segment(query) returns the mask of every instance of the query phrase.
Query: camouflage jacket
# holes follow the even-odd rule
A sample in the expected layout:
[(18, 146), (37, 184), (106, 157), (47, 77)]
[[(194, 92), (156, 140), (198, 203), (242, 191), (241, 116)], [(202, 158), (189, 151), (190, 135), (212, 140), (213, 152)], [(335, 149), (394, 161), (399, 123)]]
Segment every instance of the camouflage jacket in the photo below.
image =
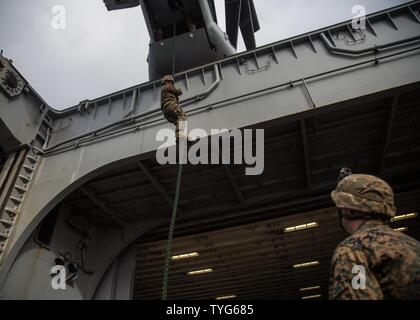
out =
[(179, 96), (183, 94), (181, 90), (174, 87), (174, 86), (170, 84), (166, 84), (162, 86), (161, 91), (161, 106), (162, 110), (166, 109), (166, 108), (174, 105), (179, 103)]
[[(336, 249), (333, 257), (329, 293), (329, 298), (333, 300), (403, 299), (420, 299), (420, 242), (400, 232), (394, 230), (381, 221), (369, 220), (364, 223), (355, 233), (343, 241)], [(362, 284), (362, 279), (365, 280), (364, 290)], [(365, 273), (360, 271), (364, 269)]]

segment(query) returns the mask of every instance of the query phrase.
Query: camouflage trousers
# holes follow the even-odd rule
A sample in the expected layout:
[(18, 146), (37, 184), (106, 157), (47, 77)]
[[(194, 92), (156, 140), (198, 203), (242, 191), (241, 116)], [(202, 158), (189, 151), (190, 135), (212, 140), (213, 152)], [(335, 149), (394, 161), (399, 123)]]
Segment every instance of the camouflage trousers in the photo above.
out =
[(187, 120), (187, 116), (186, 114), (178, 104), (172, 104), (163, 109), (163, 113), (165, 117), (168, 121), (176, 126), (176, 130), (175, 133), (177, 138), (179, 138), (179, 134), (181, 130), (184, 130), (184, 128), (181, 128), (180, 123), (181, 121), (185, 121)]

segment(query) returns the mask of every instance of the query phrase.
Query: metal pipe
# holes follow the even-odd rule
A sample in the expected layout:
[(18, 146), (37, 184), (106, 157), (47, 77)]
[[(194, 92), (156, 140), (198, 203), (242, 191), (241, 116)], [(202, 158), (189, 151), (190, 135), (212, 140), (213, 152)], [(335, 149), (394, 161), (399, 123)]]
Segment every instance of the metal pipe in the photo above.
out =
[[(302, 79), (295, 80), (280, 84), (267, 88), (256, 91), (220, 101), (212, 105), (203, 106), (193, 110), (192, 113), (199, 112), (203, 110), (205, 111), (222, 107), (229, 103), (233, 102), (237, 103), (250, 98), (258, 96), (264, 93), (265, 94), (270, 91), (284, 87), (290, 87), (291, 84), (295, 84), (302, 83)], [(381, 57), (374, 58), (347, 66), (338, 68), (328, 71), (317, 74), (311, 76), (305, 77), (305, 80), (309, 80), (328, 75), (334, 73), (347, 70), (353, 68), (367, 64), (374, 63), (384, 59), (393, 57), (402, 54), (411, 52), (420, 49), (420, 46), (409, 49)]]
[(208, 3), (207, 0), (199, 0), (199, 4), (201, 8), (201, 13), (202, 11), (203, 18), (206, 28), (210, 27), (211, 24), (214, 23), (210, 8)]
[(358, 50), (354, 50), (342, 48), (338, 48), (332, 45), (330, 41), (327, 37), (323, 31), (320, 36), (324, 44), (327, 46), (328, 50), (334, 53), (339, 54), (354, 56), (358, 56), (372, 53), (376, 53), (387, 50), (393, 49), (400, 46), (414, 44), (420, 41), (420, 36), (417, 36), (402, 40), (400, 40), (381, 45), (371, 47)]
[[(274, 46), (279, 46), (286, 43), (304, 38), (309, 36), (313, 37), (323, 32), (325, 32), (331, 29), (336, 29), (341, 27), (345, 27), (350, 21), (339, 23), (331, 26), (297, 36), (289, 38), (270, 44), (263, 46), (253, 50), (242, 53), (236, 54), (220, 60), (217, 62), (224, 62), (231, 61), (239, 57), (243, 57), (253, 52), (258, 52), (266, 50)], [(63, 110), (57, 110), (50, 107), (46, 101), (38, 94), (34, 88), (33, 89), (28, 83), (27, 86), (31, 94), (32, 94), (42, 103), (48, 106), (50, 112), (53, 117), (60, 117), (74, 113), (77, 109), (79, 105), (70, 107)], [(378, 17), (383, 15), (388, 12), (394, 12), (414, 5), (420, 2), (420, 1), (416, 1), (406, 4), (404, 4), (383, 10), (373, 14), (368, 15), (367, 19)], [(122, 90), (108, 95), (103, 96), (99, 98), (93, 100), (90, 102), (97, 102), (122, 93), (127, 90)], [(194, 71), (202, 69), (204, 67), (213, 65), (211, 63), (199, 67), (191, 69), (187, 71)], [(149, 82), (142, 84), (141, 87), (147, 87), (152, 85), (155, 81), (149, 81)], [(137, 88), (137, 86), (131, 89)]]
[(314, 99), (312, 95), (306, 82), (305, 78), (303, 78), (302, 81), (307, 92), (312, 104), (313, 108), (316, 108), (317, 107)]

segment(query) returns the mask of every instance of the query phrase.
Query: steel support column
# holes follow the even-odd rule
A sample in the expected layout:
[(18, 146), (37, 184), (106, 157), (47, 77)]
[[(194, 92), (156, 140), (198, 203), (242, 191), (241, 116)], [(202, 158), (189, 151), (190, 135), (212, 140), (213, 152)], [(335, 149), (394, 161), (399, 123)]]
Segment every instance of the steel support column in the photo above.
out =
[(124, 229), (125, 225), (125, 224), (121, 219), (117, 217), (118, 215), (119, 214), (112, 209), (101, 199), (92, 191), (82, 186), (81, 188), (80, 186), (80, 191), (84, 194), (103, 210), (105, 214), (117, 224)]

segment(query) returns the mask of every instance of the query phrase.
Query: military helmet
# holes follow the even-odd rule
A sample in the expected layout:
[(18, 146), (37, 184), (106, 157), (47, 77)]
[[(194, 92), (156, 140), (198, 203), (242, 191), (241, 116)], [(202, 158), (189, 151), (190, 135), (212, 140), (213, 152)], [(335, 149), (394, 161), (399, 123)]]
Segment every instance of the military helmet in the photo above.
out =
[(377, 215), (389, 217), (391, 218), (395, 216), (396, 210), (394, 200), (394, 194), (392, 188), (383, 180), (374, 176), (361, 174), (351, 174), (342, 179), (338, 184), (335, 190), (330, 194), (337, 207), (343, 209), (345, 208), (355, 210), (372, 215)]
[(166, 81), (170, 81), (174, 82), (174, 78), (170, 75), (165, 75), (163, 78), (161, 84), (162, 82), (162, 86)]

